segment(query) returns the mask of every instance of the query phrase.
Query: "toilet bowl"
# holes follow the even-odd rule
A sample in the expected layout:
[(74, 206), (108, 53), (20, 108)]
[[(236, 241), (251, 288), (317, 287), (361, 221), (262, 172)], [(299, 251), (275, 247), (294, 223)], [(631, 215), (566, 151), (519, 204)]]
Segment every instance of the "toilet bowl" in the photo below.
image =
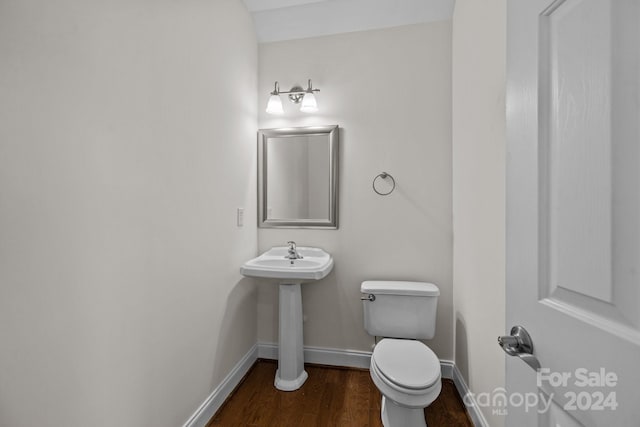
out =
[(375, 346), (371, 360), (370, 373), (372, 380), (383, 396), (381, 416), (384, 427), (422, 427), (426, 426), (424, 411), (438, 396), (441, 390), (441, 377), (439, 360), (435, 354), (425, 345), (421, 341), (401, 339), (385, 338)]

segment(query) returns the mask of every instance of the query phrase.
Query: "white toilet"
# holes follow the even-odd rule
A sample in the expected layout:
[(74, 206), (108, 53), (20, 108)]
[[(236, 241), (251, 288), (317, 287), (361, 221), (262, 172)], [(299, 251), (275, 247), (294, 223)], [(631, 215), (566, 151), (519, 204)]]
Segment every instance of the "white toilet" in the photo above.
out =
[(424, 409), (437, 398), (441, 390), (441, 373), (439, 360), (433, 351), (417, 339), (432, 339), (435, 333), (436, 313), (439, 290), (435, 284), (420, 282), (393, 281), (364, 281), (361, 286), (361, 292), (367, 295), (363, 298), (365, 330), (371, 335), (382, 337), (375, 347), (371, 359), (370, 374), (374, 383), (382, 394), (381, 414), (383, 425), (387, 427), (426, 427)]

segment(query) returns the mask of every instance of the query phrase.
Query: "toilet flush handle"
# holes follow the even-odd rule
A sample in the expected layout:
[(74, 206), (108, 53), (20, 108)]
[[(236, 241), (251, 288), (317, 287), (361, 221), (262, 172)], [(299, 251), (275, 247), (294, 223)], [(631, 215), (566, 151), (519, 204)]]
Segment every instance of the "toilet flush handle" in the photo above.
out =
[(359, 298), (362, 300), (367, 300), (372, 302), (376, 300), (376, 299), (375, 295), (371, 294), (367, 294), (369, 295)]

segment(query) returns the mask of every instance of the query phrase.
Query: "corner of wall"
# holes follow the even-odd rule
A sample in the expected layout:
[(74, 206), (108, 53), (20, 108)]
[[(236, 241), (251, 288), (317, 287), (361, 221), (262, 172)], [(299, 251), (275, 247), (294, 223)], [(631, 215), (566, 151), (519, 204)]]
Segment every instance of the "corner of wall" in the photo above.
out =
[[(504, 331), (505, 283), (505, 186), (506, 130), (505, 94), (506, 86), (506, 0), (492, 0), (488, 2), (478, 2), (474, 0), (456, 0), (453, 21), (453, 210), (454, 215), (453, 271), (455, 342), (455, 361), (461, 374), (473, 393), (488, 392), (505, 385), (505, 356), (495, 343), (495, 338)], [(482, 413), (492, 426), (503, 426), (504, 417), (492, 413), (491, 408), (481, 407)]]

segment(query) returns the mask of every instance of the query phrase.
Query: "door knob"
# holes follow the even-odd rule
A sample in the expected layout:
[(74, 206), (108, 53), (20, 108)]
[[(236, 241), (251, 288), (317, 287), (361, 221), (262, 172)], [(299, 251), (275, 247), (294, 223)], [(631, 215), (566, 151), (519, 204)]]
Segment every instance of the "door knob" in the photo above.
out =
[(510, 332), (510, 335), (498, 337), (498, 343), (505, 352), (506, 353), (511, 356), (517, 356), (535, 370), (539, 370), (541, 366), (538, 360), (533, 354), (533, 343), (530, 336), (524, 327), (520, 326), (513, 326)]

